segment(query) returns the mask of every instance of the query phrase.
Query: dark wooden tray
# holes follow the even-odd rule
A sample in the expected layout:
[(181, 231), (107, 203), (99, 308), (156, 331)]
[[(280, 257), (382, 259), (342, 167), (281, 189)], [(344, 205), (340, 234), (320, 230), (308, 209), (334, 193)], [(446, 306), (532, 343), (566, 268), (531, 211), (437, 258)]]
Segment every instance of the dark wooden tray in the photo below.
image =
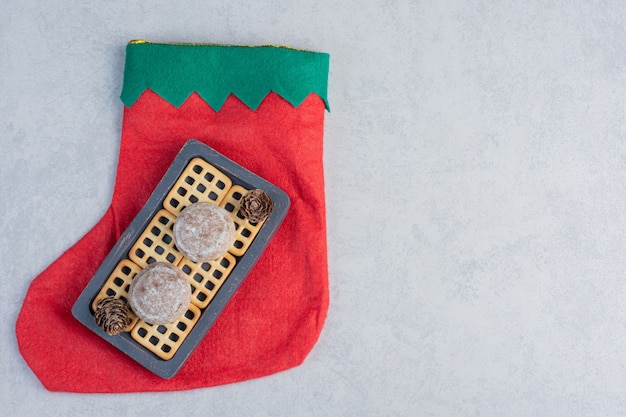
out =
[[(114, 246), (73, 306), (72, 313), (76, 319), (124, 353), (157, 375), (163, 378), (172, 378), (179, 370), (206, 334), (255, 264), (284, 220), (290, 205), (290, 200), (286, 193), (264, 179), (249, 171), (200, 142), (192, 139), (185, 144), (144, 206)], [(92, 302), (119, 262), (128, 258), (129, 251), (135, 242), (158, 211), (163, 209), (163, 201), (190, 161), (196, 157), (200, 157), (228, 176), (234, 184), (249, 189), (259, 188), (267, 192), (274, 201), (274, 209), (261, 228), (249, 247), (243, 255), (238, 257), (236, 265), (209, 305), (203, 310), (198, 321), (172, 358), (168, 360), (161, 359), (137, 342), (126, 332), (110, 337), (95, 323), (91, 306)]]

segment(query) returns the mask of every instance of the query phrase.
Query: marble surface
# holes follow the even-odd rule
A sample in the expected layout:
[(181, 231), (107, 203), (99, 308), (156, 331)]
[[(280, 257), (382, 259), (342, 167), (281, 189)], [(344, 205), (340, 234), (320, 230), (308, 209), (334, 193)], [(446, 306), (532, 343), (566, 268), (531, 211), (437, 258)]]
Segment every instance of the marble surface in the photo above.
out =
[[(97, 415), (102, 416), (169, 415), (274, 416), (620, 416), (626, 408), (626, 69), (626, 4), (621, 1), (352, 1), (132, 2), (113, 0), (101, 5), (59, 1), (4, 1), (0, 18), (0, 260), (1, 268), (0, 321), (0, 406), (19, 416)], [(47, 392), (17, 353), (14, 324), (29, 283), (96, 223), (108, 206), (113, 190), (122, 116), (121, 91), (125, 43), (134, 39), (241, 44), (280, 44), (331, 53), (330, 92), (331, 113), (326, 117), (325, 154), (331, 306), (321, 339), (302, 366), (269, 377), (221, 387), (163, 394), (82, 395)]]

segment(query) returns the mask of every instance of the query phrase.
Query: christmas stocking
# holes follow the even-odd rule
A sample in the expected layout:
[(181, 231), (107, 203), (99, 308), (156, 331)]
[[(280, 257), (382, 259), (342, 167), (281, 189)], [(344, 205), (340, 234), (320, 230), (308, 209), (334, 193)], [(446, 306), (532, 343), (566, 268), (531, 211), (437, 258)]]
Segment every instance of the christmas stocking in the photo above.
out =
[[(275, 46), (249, 47), (206, 45), (155, 44), (134, 40), (127, 47), (122, 100), (125, 106), (119, 160), (111, 205), (96, 226), (36, 278), (28, 290), (16, 323), (17, 342), (23, 358), (48, 390), (76, 392), (125, 392), (181, 390), (225, 384), (263, 376), (294, 367), (302, 363), (318, 338), (326, 316), (328, 299), (325, 209), (322, 155), (323, 120), (327, 102), (328, 55)], [(110, 250), (144, 204), (180, 149), (190, 137), (196, 139), (281, 188), (290, 196), (291, 207), (277, 234), (213, 326), (174, 378), (162, 380), (81, 324), (72, 316), (71, 308)]]

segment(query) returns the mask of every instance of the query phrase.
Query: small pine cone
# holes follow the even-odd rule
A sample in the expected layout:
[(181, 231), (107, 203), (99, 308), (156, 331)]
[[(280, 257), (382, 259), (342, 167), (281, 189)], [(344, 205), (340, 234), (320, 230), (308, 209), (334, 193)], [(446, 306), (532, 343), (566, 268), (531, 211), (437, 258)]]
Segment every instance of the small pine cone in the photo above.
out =
[(252, 223), (257, 223), (266, 219), (273, 210), (274, 206), (273, 201), (267, 192), (259, 189), (255, 189), (250, 191), (242, 198), (240, 208), (243, 215)]
[(127, 305), (123, 300), (112, 297), (106, 297), (99, 302), (94, 313), (94, 317), (96, 324), (102, 328), (108, 335), (115, 335), (123, 332), (131, 321), (131, 318), (129, 314), (129, 309)]

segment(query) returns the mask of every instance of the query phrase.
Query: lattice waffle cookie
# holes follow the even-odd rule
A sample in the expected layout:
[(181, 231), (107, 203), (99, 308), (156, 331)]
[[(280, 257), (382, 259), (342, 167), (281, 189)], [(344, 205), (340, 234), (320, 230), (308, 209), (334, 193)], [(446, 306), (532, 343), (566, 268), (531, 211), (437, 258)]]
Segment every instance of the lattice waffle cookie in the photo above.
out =
[(149, 264), (155, 262), (167, 262), (176, 265), (179, 263), (183, 256), (175, 247), (172, 228), (177, 217), (168, 211), (163, 209), (156, 214), (133, 245), (129, 252), (128, 257), (139, 266), (143, 268)]
[(201, 309), (206, 308), (228, 277), (235, 266), (237, 261), (231, 254), (226, 253), (223, 257), (217, 260), (203, 263), (195, 263), (187, 258), (183, 258), (178, 266), (189, 279), (192, 287), (192, 293), (191, 302)]
[(211, 202), (217, 204), (221, 202), (232, 183), (230, 178), (212, 165), (201, 158), (194, 158), (187, 166), (164, 200), (163, 205), (165, 209), (178, 216), (185, 207), (197, 202)]
[(146, 348), (162, 359), (167, 360), (172, 358), (201, 316), (201, 311), (194, 304), (190, 304), (186, 312), (175, 322), (165, 325), (155, 325), (149, 324), (142, 320), (139, 320), (132, 330), (131, 337)]

